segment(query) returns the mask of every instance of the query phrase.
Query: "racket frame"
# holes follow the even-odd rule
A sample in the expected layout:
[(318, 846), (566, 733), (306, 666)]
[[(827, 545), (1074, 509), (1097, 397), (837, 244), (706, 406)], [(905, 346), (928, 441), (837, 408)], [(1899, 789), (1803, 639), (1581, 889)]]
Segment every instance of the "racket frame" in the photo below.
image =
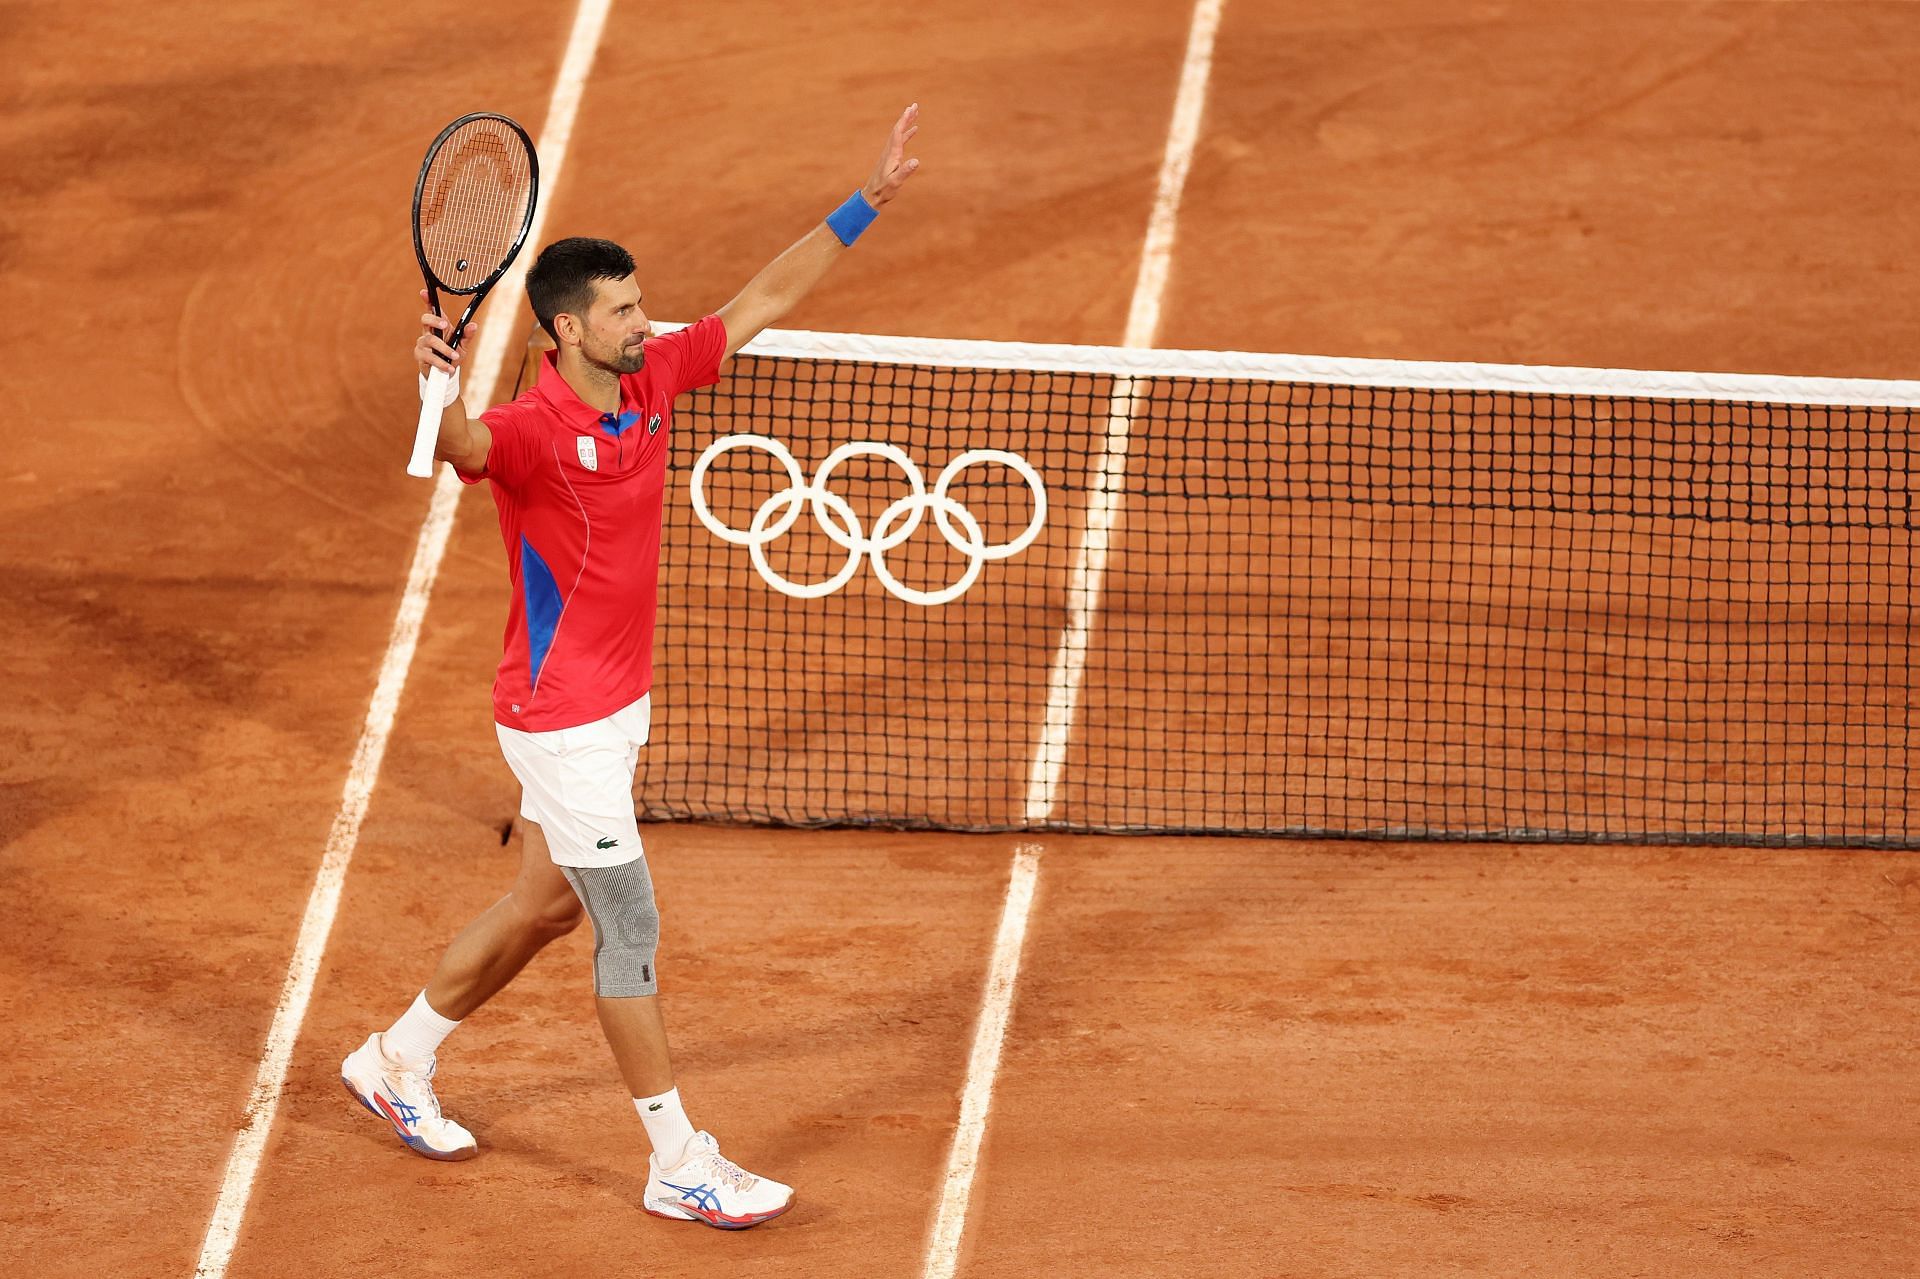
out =
[[(539, 165), (537, 148), (523, 127), (507, 116), (491, 112), (469, 112), (444, 127), (430, 145), (417, 176), (412, 199), (411, 222), (413, 243), (433, 314), (444, 316), (440, 295), (472, 297), (445, 339), (450, 348), (458, 351), (465, 328), (493, 287), (504, 275), (522, 251), (532, 225), (539, 194)], [(511, 128), (525, 146), (529, 167), (529, 190), (524, 213), (513, 242), (489, 276), (465, 288), (453, 287), (438, 279), (429, 264), (421, 230), (420, 217), (428, 176), (441, 149), (454, 134), (468, 124), (481, 119), (497, 121)], [(436, 366), (431, 369), (423, 396), (414, 445), (407, 469), (409, 475), (426, 479), (433, 474), (433, 446), (437, 438), (450, 374)]]

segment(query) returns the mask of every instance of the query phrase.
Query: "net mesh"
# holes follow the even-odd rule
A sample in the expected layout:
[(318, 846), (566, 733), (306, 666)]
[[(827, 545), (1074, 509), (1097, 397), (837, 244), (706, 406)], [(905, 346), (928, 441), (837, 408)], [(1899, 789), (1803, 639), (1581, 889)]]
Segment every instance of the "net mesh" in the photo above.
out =
[(439, 145), (431, 160), (420, 187), (417, 226), (422, 255), (439, 286), (450, 293), (470, 293), (485, 284), (507, 262), (526, 221), (533, 195), (532, 156), (523, 137), (505, 120), (484, 117), (463, 123)]
[[(1234, 367), (1215, 376), (1104, 368), (1083, 348), (1028, 348), (1075, 367), (992, 367), (1022, 354), (969, 343), (941, 362), (746, 353), (719, 385), (680, 402), (664, 532), (653, 744), (643, 753), (637, 795), (645, 818), (820, 825), (1699, 842), (1913, 844), (1912, 409), (1807, 402), (1792, 382), (1767, 399), (1645, 395), (1631, 374), (1624, 392), (1364, 385)], [(982, 447), (1017, 454), (1045, 487), (1045, 517), (1029, 546), (992, 558), (1036, 522), (1032, 484), (1004, 461), (952, 462)], [(703, 522), (689, 484), (717, 436), (768, 436), (793, 454), (738, 440), (705, 460), (698, 498), (731, 542)], [(825, 461), (851, 441), (893, 444), (920, 475), (872, 449)]]

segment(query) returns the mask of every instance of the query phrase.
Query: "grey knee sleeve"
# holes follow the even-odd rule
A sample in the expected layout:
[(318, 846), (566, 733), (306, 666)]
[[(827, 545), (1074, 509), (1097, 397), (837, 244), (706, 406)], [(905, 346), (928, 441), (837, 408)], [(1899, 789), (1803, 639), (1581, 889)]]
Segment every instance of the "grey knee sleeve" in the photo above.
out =
[(659, 919), (649, 872), (644, 857), (624, 864), (606, 867), (560, 867), (592, 920), (596, 936), (594, 962), (596, 994), (605, 997), (637, 997), (657, 994), (655, 959), (659, 930)]

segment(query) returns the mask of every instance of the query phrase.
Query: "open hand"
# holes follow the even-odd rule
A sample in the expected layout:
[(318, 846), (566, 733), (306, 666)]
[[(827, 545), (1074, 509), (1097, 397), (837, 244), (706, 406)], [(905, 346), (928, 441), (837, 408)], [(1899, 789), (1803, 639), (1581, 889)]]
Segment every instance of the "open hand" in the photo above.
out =
[(870, 204), (877, 209), (890, 201), (919, 167), (919, 159), (905, 156), (907, 145), (917, 132), (918, 104), (914, 103), (905, 109), (893, 126), (882, 154), (871, 176), (862, 188), (862, 193)]

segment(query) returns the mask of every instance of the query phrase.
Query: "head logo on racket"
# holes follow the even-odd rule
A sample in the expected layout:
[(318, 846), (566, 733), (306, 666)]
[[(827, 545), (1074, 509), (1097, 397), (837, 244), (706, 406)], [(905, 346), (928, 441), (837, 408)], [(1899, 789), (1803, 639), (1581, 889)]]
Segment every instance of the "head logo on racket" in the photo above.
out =
[[(899, 447), (881, 442), (850, 442), (834, 449), (807, 482), (791, 452), (778, 439), (741, 433), (715, 440), (700, 456), (690, 478), (690, 498), (697, 517), (721, 540), (748, 548), (753, 565), (768, 585), (790, 597), (808, 599), (829, 596), (850, 581), (864, 558), (870, 560), (876, 577), (889, 592), (905, 602), (926, 606), (949, 603), (969, 591), (987, 562), (1011, 557), (1029, 546), (1045, 526), (1046, 494), (1040, 475), (1023, 457), (1002, 450), (974, 449), (956, 456), (942, 469), (930, 491), (919, 467)], [(714, 516), (706, 500), (704, 485), (708, 468), (726, 452), (743, 448), (765, 450), (785, 471), (790, 485), (763, 500), (745, 531), (729, 527)], [(1009, 542), (988, 543), (978, 518), (948, 493), (955, 480), (971, 466), (998, 463), (1017, 473), (1031, 492), (1033, 510), (1026, 527)], [(848, 552), (844, 565), (825, 581), (804, 584), (790, 580), (768, 561), (766, 547), (793, 527), (804, 507), (810, 507), (827, 538)], [(938, 590), (926, 591), (903, 583), (890, 571), (884, 556), (912, 536), (929, 512), (945, 540), (968, 561), (958, 580)], [(881, 457), (901, 470), (910, 491), (883, 509), (869, 535), (852, 505), (828, 486), (835, 469), (857, 455)]]

